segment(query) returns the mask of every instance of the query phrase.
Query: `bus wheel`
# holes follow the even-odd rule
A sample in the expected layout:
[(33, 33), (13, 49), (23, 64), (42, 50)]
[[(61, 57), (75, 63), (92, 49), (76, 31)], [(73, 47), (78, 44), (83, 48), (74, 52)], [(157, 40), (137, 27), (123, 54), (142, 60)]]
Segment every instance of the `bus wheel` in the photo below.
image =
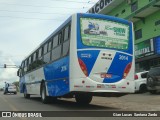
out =
[(45, 83), (42, 83), (41, 88), (41, 101), (45, 104), (49, 103), (50, 101), (50, 97), (46, 95), (46, 88)]
[(75, 94), (75, 99), (78, 104), (84, 105), (89, 104), (92, 100), (92, 95), (90, 94), (78, 93), (80, 94)]
[(24, 88), (24, 98), (30, 98), (30, 94), (27, 94), (27, 91), (25, 85)]
[(30, 98), (30, 94), (27, 94), (25, 91), (24, 93), (24, 98)]

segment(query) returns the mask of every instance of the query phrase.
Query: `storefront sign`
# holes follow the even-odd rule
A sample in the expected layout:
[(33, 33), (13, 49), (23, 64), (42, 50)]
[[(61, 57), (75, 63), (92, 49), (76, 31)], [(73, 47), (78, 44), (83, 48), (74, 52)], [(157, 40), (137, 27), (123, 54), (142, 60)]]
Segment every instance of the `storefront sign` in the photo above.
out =
[(115, 0), (101, 0), (95, 4), (88, 12), (91, 13), (98, 13), (104, 8), (108, 6), (108, 5), (114, 1)]
[(151, 40), (147, 40), (138, 44), (135, 45), (135, 56), (137, 59), (140, 58), (152, 55), (154, 54), (154, 50), (153, 39), (149, 39)]
[(155, 43), (156, 53), (159, 54), (160, 54), (160, 36), (159, 36), (155, 38)]

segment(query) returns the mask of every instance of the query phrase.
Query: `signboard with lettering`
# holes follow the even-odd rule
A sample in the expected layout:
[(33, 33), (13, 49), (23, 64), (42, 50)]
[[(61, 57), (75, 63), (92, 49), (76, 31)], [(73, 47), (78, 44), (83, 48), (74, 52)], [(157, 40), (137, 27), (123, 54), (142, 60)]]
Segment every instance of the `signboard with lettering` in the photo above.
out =
[(108, 5), (114, 1), (115, 0), (101, 0), (95, 4), (88, 12), (89, 13), (98, 13), (103, 9), (108, 6)]
[(86, 46), (102, 47), (118, 49), (124, 50), (128, 49), (129, 39), (129, 25), (123, 24), (124, 23), (119, 23), (107, 20), (100, 19), (86, 18), (82, 18), (80, 19), (81, 29), (81, 35), (83, 44), (88, 45)]
[(152, 55), (154, 54), (154, 50), (153, 39), (148, 39), (150, 40), (147, 40), (143, 42), (136, 44), (135, 45), (135, 56), (137, 59), (140, 58)]
[(155, 45), (156, 53), (159, 54), (160, 54), (160, 36), (159, 36), (155, 38)]

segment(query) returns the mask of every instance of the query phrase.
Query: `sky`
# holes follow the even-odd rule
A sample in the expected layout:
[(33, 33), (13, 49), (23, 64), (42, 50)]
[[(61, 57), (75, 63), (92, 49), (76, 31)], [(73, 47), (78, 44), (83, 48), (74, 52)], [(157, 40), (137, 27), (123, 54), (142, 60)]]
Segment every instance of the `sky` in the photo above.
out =
[(18, 66), (20, 65), (22, 60), (29, 54), (41, 43), (59, 26), (72, 14), (78, 12), (84, 13), (88, 11), (95, 3), (99, 1), (100, 0), (0, 0), (0, 88), (4, 87), (4, 83), (5, 81), (11, 83), (19, 80), (19, 77), (17, 77), (17, 68), (7, 68), (2, 68), (5, 63), (8, 67), (10, 66), (8, 65), (14, 65)]

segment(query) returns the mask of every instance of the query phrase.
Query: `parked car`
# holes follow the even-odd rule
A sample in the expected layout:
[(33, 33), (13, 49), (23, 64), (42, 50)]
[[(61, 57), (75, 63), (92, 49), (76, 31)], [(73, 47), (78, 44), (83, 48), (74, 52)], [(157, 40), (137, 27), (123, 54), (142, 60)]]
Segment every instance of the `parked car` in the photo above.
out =
[(17, 94), (17, 90), (15, 85), (11, 83), (8, 83), (8, 89), (4, 88), (4, 94), (11, 93)]
[(151, 69), (150, 69), (148, 74), (147, 77), (147, 88), (151, 94), (154, 94), (160, 91), (160, 67), (156, 67)]
[(147, 82), (147, 77), (148, 71), (145, 71), (137, 73), (135, 75), (135, 92), (139, 92), (142, 93), (147, 91), (147, 87), (146, 82), (147, 84), (146, 80)]

